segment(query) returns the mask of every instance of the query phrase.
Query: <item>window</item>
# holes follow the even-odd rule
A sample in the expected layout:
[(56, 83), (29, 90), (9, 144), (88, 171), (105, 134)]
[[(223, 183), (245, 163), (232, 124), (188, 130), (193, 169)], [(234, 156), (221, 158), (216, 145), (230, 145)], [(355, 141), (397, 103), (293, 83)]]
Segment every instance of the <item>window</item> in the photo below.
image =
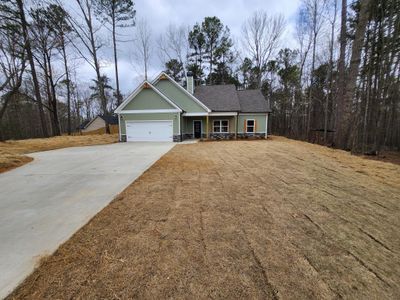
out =
[(216, 133), (228, 133), (229, 125), (229, 121), (227, 120), (214, 120), (213, 123), (213, 132)]
[(248, 119), (246, 122), (246, 132), (249, 133), (254, 133), (255, 131), (255, 120), (253, 119)]

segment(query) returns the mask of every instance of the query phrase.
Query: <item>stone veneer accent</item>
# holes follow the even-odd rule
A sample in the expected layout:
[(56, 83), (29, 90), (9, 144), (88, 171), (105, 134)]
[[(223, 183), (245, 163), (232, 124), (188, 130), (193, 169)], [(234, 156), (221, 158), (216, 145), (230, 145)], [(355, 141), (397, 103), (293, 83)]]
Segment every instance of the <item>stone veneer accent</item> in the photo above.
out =
[(173, 135), (173, 142), (181, 142), (182, 140), (182, 136), (180, 135)]
[(233, 133), (210, 133), (210, 139), (217, 140), (224, 140), (235, 139), (235, 134)]
[[(233, 133), (210, 133), (210, 140), (226, 140), (235, 139), (235, 134)], [(237, 136), (238, 139), (265, 139), (265, 133), (238, 133)], [(173, 142), (180, 142), (184, 140), (190, 139), (194, 139), (193, 134), (185, 134), (181, 135), (173, 135)], [(126, 142), (126, 135), (121, 135), (121, 138), (120, 142)], [(207, 134), (203, 133), (202, 135), (202, 139), (207, 139)]]
[(238, 139), (265, 139), (265, 133), (238, 133), (237, 135)]

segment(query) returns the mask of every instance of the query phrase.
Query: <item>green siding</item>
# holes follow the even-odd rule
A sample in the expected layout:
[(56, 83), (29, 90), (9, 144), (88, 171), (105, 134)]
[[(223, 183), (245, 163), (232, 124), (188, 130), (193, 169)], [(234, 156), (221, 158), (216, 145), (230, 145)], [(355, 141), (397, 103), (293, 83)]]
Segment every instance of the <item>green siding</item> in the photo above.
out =
[[(182, 125), (182, 133), (185, 134), (185, 133), (189, 134), (193, 133), (193, 121), (196, 120), (201, 120), (202, 122), (202, 133), (206, 133), (206, 129), (207, 123), (206, 117), (184, 117)], [(235, 133), (235, 117), (231, 116), (210, 116), (209, 119), (209, 132), (212, 133), (213, 131), (213, 120), (228, 120), (229, 122), (229, 132), (231, 133)]]
[(121, 117), (121, 121), (120, 126), (122, 135), (125, 135), (126, 133), (125, 121), (144, 120), (173, 120), (173, 134), (175, 135), (179, 135), (179, 113), (165, 113), (143, 114), (123, 114), (122, 112)]
[(245, 120), (249, 119), (253, 119), (256, 120), (256, 130), (254, 130), (258, 133), (264, 133), (266, 128), (266, 114), (260, 115), (254, 115), (248, 114), (242, 115), (244, 114), (239, 114), (238, 118), (238, 133), (245, 133)]
[(159, 90), (178, 106), (185, 111), (190, 113), (193, 112), (205, 112), (206, 110), (183, 91), (171, 82), (168, 80), (159, 80), (155, 86)]
[(196, 120), (201, 120), (202, 122), (202, 133), (206, 133), (206, 118), (204, 117), (185, 117), (183, 118), (182, 127), (182, 133), (185, 134), (192, 134), (193, 132), (193, 121)]
[(213, 133), (213, 121), (216, 120), (228, 120), (229, 122), (229, 133), (235, 133), (236, 129), (235, 131), (236, 126), (235, 121), (236, 121), (234, 116), (210, 116), (209, 119), (209, 132), (212, 133)]
[(144, 89), (142, 90), (125, 106), (123, 110), (134, 110), (155, 109), (176, 109), (174, 106), (169, 103), (162, 97), (153, 90), (149, 88), (150, 89)]

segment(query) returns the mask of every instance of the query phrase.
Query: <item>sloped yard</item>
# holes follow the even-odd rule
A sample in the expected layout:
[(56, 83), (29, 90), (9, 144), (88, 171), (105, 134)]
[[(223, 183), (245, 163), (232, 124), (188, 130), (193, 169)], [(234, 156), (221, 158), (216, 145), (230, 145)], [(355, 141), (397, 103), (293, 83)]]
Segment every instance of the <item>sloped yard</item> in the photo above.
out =
[(187, 298), (268, 298), (275, 299), (346, 298), (371, 299), (400, 299), (400, 166), (351, 156), (344, 152), (281, 138), (274, 138), (268, 141), (213, 142), (177, 146), (159, 161), (76, 234), (52, 256), (44, 260), (42, 264), (9, 298), (52, 299)]

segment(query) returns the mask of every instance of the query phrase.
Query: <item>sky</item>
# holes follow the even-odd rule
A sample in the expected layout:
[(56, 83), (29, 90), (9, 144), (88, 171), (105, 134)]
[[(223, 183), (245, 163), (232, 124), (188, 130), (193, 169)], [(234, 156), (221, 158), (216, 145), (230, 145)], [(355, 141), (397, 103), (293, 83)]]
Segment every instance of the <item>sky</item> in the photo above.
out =
[[(276, 14), (282, 14), (286, 20), (286, 27), (284, 35), (282, 39), (281, 47), (295, 47), (294, 34), (296, 15), (301, 0), (193, 0), (189, 1), (185, 0), (136, 0), (135, 5), (138, 19), (146, 19), (152, 32), (153, 41), (157, 39), (159, 35), (163, 33), (169, 24), (193, 26), (197, 22), (201, 23), (204, 18), (208, 16), (217, 16), (221, 20), (223, 24), (229, 27), (234, 41), (238, 44), (240, 37), (242, 24), (253, 12), (262, 10), (271, 15)], [(120, 39), (125, 39), (129, 41), (119, 43), (119, 74), (121, 90), (124, 95), (130, 92), (143, 80), (143, 75), (140, 69), (135, 64), (132, 58), (132, 47), (134, 47), (134, 43), (130, 38), (134, 33), (135, 27), (124, 29), (124, 36)], [(103, 63), (102, 72), (107, 74), (112, 80), (112, 85), (114, 85), (114, 66), (112, 62), (112, 56), (111, 45), (103, 48), (101, 56)], [(93, 69), (82, 61), (81, 61), (77, 70), (78, 79), (82, 81), (88, 81), (95, 76)], [(149, 79), (154, 78), (163, 68), (162, 64), (157, 54), (157, 50), (153, 49), (153, 56), (148, 74)]]

